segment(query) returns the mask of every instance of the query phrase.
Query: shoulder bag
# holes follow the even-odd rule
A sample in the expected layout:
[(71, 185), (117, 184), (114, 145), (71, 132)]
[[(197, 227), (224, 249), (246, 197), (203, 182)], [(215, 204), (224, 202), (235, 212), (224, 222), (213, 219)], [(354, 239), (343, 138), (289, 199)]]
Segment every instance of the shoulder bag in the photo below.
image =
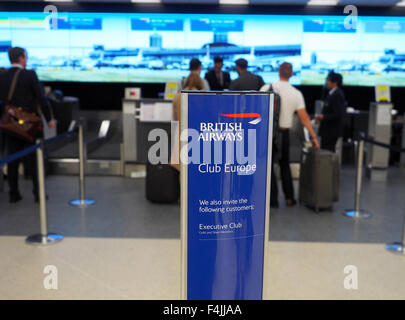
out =
[(0, 121), (0, 128), (9, 134), (30, 142), (34, 142), (35, 137), (38, 131), (42, 131), (42, 122), (41, 117), (33, 113), (26, 111), (21, 107), (11, 105), (10, 102), (14, 93), (15, 88), (18, 77), (21, 69), (17, 69), (15, 73), (9, 90), (7, 102), (6, 102), (4, 115)]

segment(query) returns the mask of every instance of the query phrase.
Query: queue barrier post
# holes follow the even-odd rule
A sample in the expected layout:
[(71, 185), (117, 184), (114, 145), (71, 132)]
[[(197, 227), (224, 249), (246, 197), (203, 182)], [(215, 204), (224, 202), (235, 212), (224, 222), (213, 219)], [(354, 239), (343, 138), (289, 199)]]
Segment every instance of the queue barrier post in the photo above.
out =
[(79, 194), (80, 198), (72, 200), (68, 203), (71, 205), (83, 208), (92, 205), (97, 202), (93, 199), (86, 199), (85, 194), (85, 172), (86, 158), (85, 145), (84, 141), (83, 126), (81, 122), (79, 125), (78, 145), (79, 143)]
[[(355, 193), (355, 210), (345, 210), (344, 215), (348, 217), (355, 218), (364, 218), (372, 216), (370, 213), (362, 210), (360, 210), (360, 204), (361, 184), (362, 172), (364, 144), (364, 140), (381, 146), (385, 148), (392, 149), (398, 152), (403, 153), (405, 152), (405, 148), (396, 148), (386, 144), (376, 141), (365, 138), (361, 135), (358, 143), (357, 166), (356, 190)], [(385, 246), (386, 250), (393, 253), (403, 255), (405, 256), (405, 216), (403, 220), (402, 237), (402, 242), (398, 242), (388, 243)]]
[(385, 247), (386, 249), (387, 250), (393, 253), (405, 255), (405, 216), (404, 219), (402, 234), (402, 242), (387, 243)]
[(358, 142), (357, 151), (357, 161), (356, 180), (355, 197), (354, 205), (354, 209), (348, 209), (343, 212), (343, 215), (347, 217), (356, 219), (361, 218), (367, 218), (371, 217), (371, 213), (367, 211), (360, 209), (361, 188), (362, 184), (363, 166), (364, 145), (364, 141), (360, 138)]
[(26, 239), (25, 243), (32, 245), (47, 245), (56, 243), (63, 240), (63, 236), (58, 234), (48, 233), (47, 226), (47, 221), (46, 198), (45, 184), (44, 161), (44, 144), (43, 140), (37, 140), (37, 144), (40, 146), (36, 150), (37, 161), (38, 183), (39, 194), (40, 214), (40, 234), (29, 235)]

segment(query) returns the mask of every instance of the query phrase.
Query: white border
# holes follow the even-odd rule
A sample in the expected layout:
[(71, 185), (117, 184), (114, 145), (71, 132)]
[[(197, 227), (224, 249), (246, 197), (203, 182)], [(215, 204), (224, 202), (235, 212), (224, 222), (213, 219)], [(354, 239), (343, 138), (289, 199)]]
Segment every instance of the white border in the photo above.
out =
[[(180, 298), (183, 300), (187, 300), (187, 248), (188, 236), (187, 232), (188, 214), (188, 166), (186, 161), (181, 161), (181, 155), (180, 157), (180, 170), (181, 192), (181, 197), (180, 201), (181, 205), (181, 273)], [(270, 199), (271, 177), (272, 143), (274, 96), (271, 92), (269, 103), (268, 136), (268, 149), (266, 189), (265, 218), (264, 242), (262, 284), (262, 299), (268, 297), (267, 290), (265, 286), (267, 282), (267, 273), (266, 271), (268, 255), (269, 228), (270, 212)], [(180, 138), (183, 131), (188, 129), (188, 98), (189, 94), (186, 92), (182, 92), (181, 95), (180, 130)], [(180, 154), (182, 149), (187, 147), (187, 140), (180, 139)]]
[(274, 95), (272, 92), (270, 95), (269, 107), (268, 136), (268, 150), (267, 171), (266, 194), (265, 228), (264, 233), (264, 242), (263, 265), (263, 270), (262, 275), (263, 279), (262, 288), (262, 300), (269, 297), (268, 290), (266, 286), (267, 281), (268, 277), (267, 272), (268, 274), (268, 249), (269, 235), (270, 215), (271, 179), (272, 146), (273, 136), (273, 127), (274, 105)]
[(188, 204), (187, 200), (188, 196), (188, 166), (186, 162), (182, 161), (181, 152), (182, 148), (187, 148), (187, 140), (181, 139), (182, 133), (184, 130), (188, 129), (188, 93), (181, 93), (180, 121), (180, 132), (179, 136), (180, 140), (179, 156), (180, 166), (180, 175), (181, 191), (180, 195), (181, 211), (181, 291), (181, 300), (187, 300), (187, 258), (188, 260), (187, 251), (187, 244), (188, 240), (187, 233), (187, 222)]

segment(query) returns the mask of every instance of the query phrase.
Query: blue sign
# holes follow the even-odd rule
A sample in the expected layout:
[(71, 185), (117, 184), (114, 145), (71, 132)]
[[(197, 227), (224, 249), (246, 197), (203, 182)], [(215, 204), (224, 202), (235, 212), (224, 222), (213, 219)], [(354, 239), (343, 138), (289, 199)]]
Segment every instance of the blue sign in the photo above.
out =
[(0, 52), (8, 52), (8, 51), (12, 46), (12, 45), (11, 41), (0, 41)]
[(401, 21), (369, 21), (365, 23), (365, 32), (368, 33), (405, 33), (405, 22)]
[[(62, 30), (75, 30), (73, 29), (80, 30), (101, 30), (102, 28), (102, 19), (100, 18), (94, 18), (74, 17), (61, 17), (63, 18), (58, 18), (57, 21), (56, 28)], [(49, 22), (52, 29), (54, 29), (54, 25), (52, 23), (52, 19), (49, 19)]]
[(143, 18), (131, 18), (131, 30), (145, 31), (149, 30), (164, 31), (183, 31), (183, 20), (179, 19), (163, 18), (152, 18), (147, 17)]
[(344, 20), (332, 20), (322, 19), (318, 18), (320, 19), (304, 20), (303, 23), (303, 28), (304, 32), (308, 32), (329, 33), (355, 33), (357, 29), (350, 28), (346, 28), (344, 24)]
[(182, 228), (183, 254), (185, 290), (187, 299), (263, 299), (263, 279), (264, 257), (268, 220), (270, 178), (271, 128), (272, 111), (271, 94), (262, 92), (247, 92), (199, 93), (183, 93), (183, 99), (187, 98), (187, 115), (185, 123), (181, 120), (182, 128), (188, 128), (188, 164), (182, 164), (182, 168), (187, 171), (182, 176)]
[(201, 19), (191, 19), (191, 31), (204, 31), (225, 32), (243, 32), (244, 20), (228, 19), (217, 19), (203, 18)]

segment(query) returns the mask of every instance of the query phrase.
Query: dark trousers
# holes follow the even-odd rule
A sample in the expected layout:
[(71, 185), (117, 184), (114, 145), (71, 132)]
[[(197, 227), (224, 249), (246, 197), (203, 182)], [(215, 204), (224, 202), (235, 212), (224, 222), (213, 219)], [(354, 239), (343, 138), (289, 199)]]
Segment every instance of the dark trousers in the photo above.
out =
[[(20, 162), (23, 161), (26, 170), (31, 173), (32, 177), (33, 185), (33, 192), (36, 196), (38, 192), (37, 165), (36, 153), (32, 152), (32, 153), (23, 158), (20, 158), (8, 164), (8, 182), (10, 191), (10, 195), (15, 195), (19, 194), (19, 188), (18, 177), (19, 179), (18, 169)], [(20, 151), (33, 145), (34, 143), (27, 142), (21, 139), (17, 138), (13, 136), (7, 135), (6, 138), (6, 142), (8, 150), (9, 155)]]
[(279, 135), (280, 143), (278, 143), (280, 151), (273, 147), (273, 152), (271, 174), (271, 203), (278, 203), (278, 187), (273, 165), (275, 161), (279, 162), (282, 187), (286, 200), (294, 200), (294, 190), (293, 183), (290, 166), (290, 149), (289, 134), (289, 130), (281, 130)]
[(338, 138), (339, 137), (329, 136), (321, 136), (321, 149), (328, 150), (334, 153), (336, 152), (336, 145)]

